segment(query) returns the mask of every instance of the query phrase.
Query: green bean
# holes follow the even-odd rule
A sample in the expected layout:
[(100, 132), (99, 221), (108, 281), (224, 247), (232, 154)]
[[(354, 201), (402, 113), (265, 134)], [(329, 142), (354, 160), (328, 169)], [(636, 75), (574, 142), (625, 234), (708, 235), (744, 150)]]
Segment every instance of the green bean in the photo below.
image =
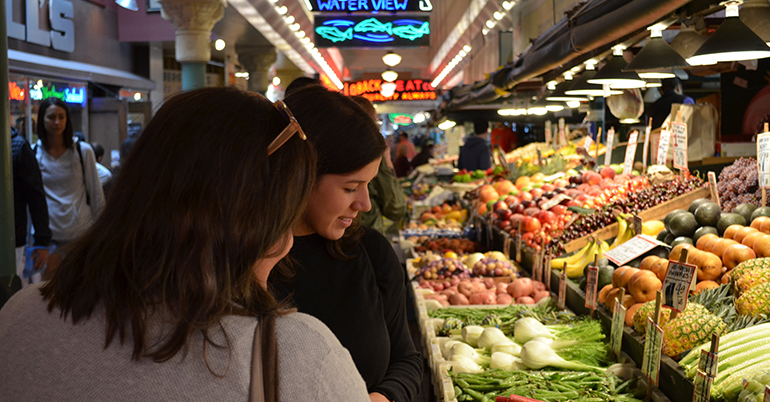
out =
[(463, 392), (461, 388), (459, 386), (455, 385), (454, 388), (454, 392), (456, 397), (458, 397), (463, 394)]
[(481, 393), (469, 388), (463, 390), (474, 399), (479, 401), (483, 399), (484, 397), (483, 393), (482, 395)]
[(458, 379), (455, 380), (458, 385), (464, 389), (470, 387), (469, 383), (467, 381), (458, 378)]

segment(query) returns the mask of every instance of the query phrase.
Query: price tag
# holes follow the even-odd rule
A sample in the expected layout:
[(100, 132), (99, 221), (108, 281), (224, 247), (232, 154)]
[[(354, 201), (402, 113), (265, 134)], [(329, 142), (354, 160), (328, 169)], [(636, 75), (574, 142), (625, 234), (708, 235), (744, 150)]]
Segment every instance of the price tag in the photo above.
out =
[(713, 384), (714, 378), (706, 374), (702, 371), (698, 370), (695, 377), (694, 382), (694, 387), (693, 402), (709, 402), (711, 394), (711, 388)]
[(517, 223), (516, 247), (516, 261), (517, 263), (521, 263), (522, 240), (521, 224), (521, 220), (518, 220)]
[(590, 135), (587, 135), (585, 138), (583, 146), (583, 147), (588, 153), (590, 151), (590, 147), (594, 144), (594, 142)]
[(632, 219), (633, 219), (633, 227), (635, 234), (642, 234), (643, 230), (643, 224), (642, 219), (638, 215), (634, 215)]
[(549, 210), (562, 202), (566, 200), (571, 200), (572, 198), (571, 197), (567, 195), (562, 193), (563, 194), (558, 194), (548, 201), (542, 204), (541, 207), (542, 210)]
[(757, 136), (757, 154), (758, 176), (761, 188), (770, 188), (770, 133), (762, 133)]
[(683, 123), (671, 123), (671, 136), (673, 143), (673, 164), (674, 168), (685, 170), (688, 169), (687, 138), (687, 126)]
[(701, 349), (701, 353), (698, 366), (701, 371), (714, 378), (717, 374), (718, 366), (718, 355), (705, 350), (706, 349)]
[(648, 151), (649, 147), (651, 132), (651, 125), (647, 125), (645, 132), (645, 136), (643, 148), (643, 174), (647, 172)]
[(652, 318), (648, 318), (647, 324), (646, 337), (643, 356), (642, 371), (647, 375), (650, 380), (650, 382), (656, 386), (658, 386), (660, 358), (662, 345), (663, 333), (662, 328), (654, 323)]
[(614, 128), (610, 128), (607, 132), (606, 149), (604, 165), (608, 167), (611, 163), (611, 158), (614, 142), (615, 133)]
[(618, 266), (622, 266), (640, 256), (660, 245), (666, 245), (649, 236), (640, 234), (611, 250), (604, 253), (604, 258), (606, 258)]
[(544, 259), (543, 266), (543, 282), (545, 285), (547, 290), (551, 290), (551, 269), (552, 271), (551, 263), (551, 257), (548, 253)]
[(506, 259), (510, 260), (510, 249), (512, 241), (512, 240), (510, 236), (511, 235), (505, 234), (503, 250), (504, 256), (505, 254)]
[(638, 136), (639, 132), (635, 129), (629, 136), (628, 143), (625, 156), (623, 174), (631, 174), (633, 170), (633, 166), (636, 152)]
[(566, 136), (566, 128), (565, 119), (561, 117), (558, 121), (559, 144), (561, 147), (568, 145), (568, 142)]
[(622, 339), (625, 324), (626, 308), (620, 301), (616, 301), (614, 305), (611, 329), (611, 337), (610, 339), (611, 347), (617, 359), (619, 359), (621, 353)]
[(536, 151), (537, 155), (537, 164), (538, 166), (542, 166), (543, 162), (542, 161), (542, 154), (540, 150), (538, 150)]
[(566, 267), (563, 267), (560, 277), (559, 285), (558, 300), (558, 307), (561, 311), (565, 309), (566, 295), (566, 288), (567, 282), (566, 271)]
[(669, 260), (668, 269), (663, 283), (662, 292), (663, 299), (661, 304), (678, 312), (684, 311), (686, 307), (690, 288), (695, 275), (696, 269), (695, 265)]
[(598, 275), (599, 269), (595, 266), (588, 266), (586, 270), (587, 280), (586, 290), (585, 295), (585, 307), (595, 311), (596, 308), (596, 304), (598, 281)]
[(658, 147), (657, 158), (656, 165), (665, 165), (666, 163), (671, 136), (671, 132), (666, 128), (661, 129), (660, 137)]
[(545, 124), (545, 140), (546, 144), (551, 144), (552, 138), (552, 122), (550, 121), (546, 121)]
[(715, 173), (711, 171), (707, 173), (709, 184), (711, 197), (720, 207), (721, 209), (721, 203), (719, 198), (718, 191), (716, 175)]
[(540, 254), (539, 252), (535, 254), (533, 264), (533, 280), (542, 282), (542, 259), (540, 258)]
[(764, 395), (763, 402), (770, 402), (770, 385), (766, 385)]

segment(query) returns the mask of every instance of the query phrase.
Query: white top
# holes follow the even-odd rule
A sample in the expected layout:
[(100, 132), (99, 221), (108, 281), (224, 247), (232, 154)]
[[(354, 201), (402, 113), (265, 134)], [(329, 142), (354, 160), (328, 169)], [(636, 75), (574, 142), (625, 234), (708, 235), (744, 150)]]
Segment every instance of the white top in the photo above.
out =
[[(131, 360), (133, 344), (130, 333), (122, 345), (116, 337), (108, 348), (104, 350), (106, 326), (103, 308), (97, 308), (91, 318), (76, 325), (61, 319), (59, 309), (49, 313), (40, 293), (42, 283), (29, 286), (14, 295), (0, 312), (0, 395), (7, 401), (248, 401), (253, 339), (257, 320), (252, 317), (228, 316), (221, 321), (229, 339), (230, 349), (207, 346), (206, 357), (209, 366), (219, 377), (209, 372), (203, 357), (202, 334), (194, 333), (185, 359), (180, 352), (169, 361), (158, 363), (146, 358), (136, 361)], [(324, 324), (307, 314), (292, 313), (276, 319), (279, 369), (279, 390), (282, 401), (325, 401), (370, 402), (366, 387), (347, 351)], [(210, 330), (211, 337), (219, 345), (227, 345), (221, 331)], [(149, 335), (150, 343), (158, 338)]]
[(96, 167), (99, 178), (101, 185), (105, 185), (107, 183), (112, 179), (112, 174), (110, 170), (108, 168), (97, 162)]
[[(92, 148), (86, 143), (80, 142), (84, 167), (81, 167), (80, 157), (74, 145), (57, 159), (48, 154), (39, 140), (36, 146), (36, 155), (41, 171), (48, 207), (50, 221), (49, 225), (53, 235), (52, 240), (56, 242), (68, 242), (73, 240), (94, 222), (99, 212), (103, 209), (105, 200), (96, 166), (96, 159)], [(90, 198), (90, 206), (87, 202), (86, 190)], [(83, 175), (85, 170), (85, 180)]]

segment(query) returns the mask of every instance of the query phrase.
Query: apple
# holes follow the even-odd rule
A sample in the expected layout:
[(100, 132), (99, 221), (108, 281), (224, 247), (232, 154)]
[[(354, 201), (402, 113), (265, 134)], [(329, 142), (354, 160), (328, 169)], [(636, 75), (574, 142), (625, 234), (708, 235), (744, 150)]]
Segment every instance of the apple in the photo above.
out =
[[(550, 211), (556, 215), (556, 216), (560, 216), (566, 213), (567, 211), (567, 206), (559, 204), (551, 208)], [(566, 201), (570, 201), (572, 200), (568, 200)]]
[(615, 170), (616, 174), (621, 174), (623, 171), (623, 165), (619, 164), (612, 164), (611, 163), (610, 168), (612, 168)]
[(534, 188), (528, 192), (533, 196), (533, 198), (539, 197), (543, 195), (544, 191), (542, 188)]
[(513, 215), (513, 211), (507, 208), (503, 208), (505, 209), (500, 209), (496, 211), (496, 213), (499, 219), (504, 220), (509, 220), (512, 215)]
[(556, 193), (552, 191), (548, 191), (543, 193), (542, 198), (550, 199), (554, 197), (556, 194)]
[(514, 209), (514, 212), (517, 214), (522, 214), (523, 212), (526, 208), (524, 204), (522, 203), (518, 203)]
[(550, 211), (540, 211), (536, 216), (536, 217), (541, 223), (542, 224), (548, 224), (553, 223), (556, 219), (556, 214)]
[(549, 192), (553, 191), (556, 187), (554, 184), (546, 183), (540, 188), (545, 192)]
[(735, 244), (727, 247), (724, 251), (722, 258), (725, 267), (730, 270), (742, 262), (752, 259), (756, 258), (756, 254), (753, 249), (745, 245), (741, 244)]
[(519, 198), (520, 202), (533, 200), (531, 199), (535, 198), (529, 192), (525, 192), (523, 191), (516, 197)]
[(511, 195), (507, 195), (509, 196), (506, 196), (504, 201), (509, 207), (510, 208), (514, 208), (519, 202), (517, 198)]
[(508, 205), (504, 202), (503, 201), (499, 201), (495, 203), (494, 202), (492, 209), (492, 211), (497, 212), (498, 210), (505, 209), (509, 209)]

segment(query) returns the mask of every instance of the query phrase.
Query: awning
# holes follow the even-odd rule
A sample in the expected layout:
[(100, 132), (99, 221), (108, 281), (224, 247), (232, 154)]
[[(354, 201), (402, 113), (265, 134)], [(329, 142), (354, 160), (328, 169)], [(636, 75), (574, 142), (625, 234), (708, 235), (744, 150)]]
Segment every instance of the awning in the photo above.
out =
[(88, 81), (103, 84), (112, 85), (139, 91), (147, 91), (156, 89), (155, 82), (135, 74), (119, 70), (76, 61), (64, 60), (8, 49), (9, 72), (16, 73), (39, 75), (45, 77), (64, 79), (69, 80)]

